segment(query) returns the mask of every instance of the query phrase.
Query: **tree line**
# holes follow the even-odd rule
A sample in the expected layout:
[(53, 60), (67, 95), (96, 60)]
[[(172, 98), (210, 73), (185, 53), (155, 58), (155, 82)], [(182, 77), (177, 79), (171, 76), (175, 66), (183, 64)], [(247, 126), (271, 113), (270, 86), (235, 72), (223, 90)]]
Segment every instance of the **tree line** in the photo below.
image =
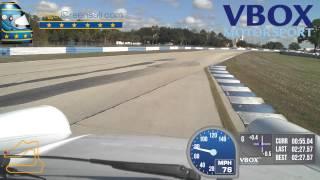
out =
[[(191, 30), (184, 28), (158, 27), (160, 26), (144, 27), (136, 30), (122, 31), (113, 29), (111, 30), (95, 30), (97, 29), (89, 30), (40, 30), (38, 26), (38, 21), (43, 20), (49, 20), (47, 17), (41, 19), (35, 15), (29, 15), (30, 24), (33, 30), (34, 34), (33, 40), (34, 44), (41, 45), (102, 45), (114, 45), (116, 41), (131, 42), (140, 42), (144, 45), (162, 45), (171, 44), (184, 46), (188, 45), (193, 46), (204, 46), (227, 47), (232, 47), (232, 40), (226, 38), (223, 34), (212, 31), (200, 30), (202, 31)], [(56, 16), (52, 21), (62, 20), (57, 17)]]
[[(222, 33), (217, 33), (213, 31), (199, 30), (201, 31), (192, 30), (185, 28), (161, 27), (157, 26), (147, 27), (143, 27), (139, 29), (127, 31), (113, 30), (39, 30), (38, 21), (43, 20), (53, 20), (51, 21), (63, 20), (58, 17), (51, 19), (47, 17), (40, 18), (35, 15), (28, 15), (34, 34), (33, 40), (35, 45), (43, 46), (46, 45), (85, 45), (92, 46), (90, 45), (98, 46), (115, 45), (116, 41), (131, 42), (139, 42), (144, 45), (167, 45), (169, 44), (185, 46), (187, 45), (194, 46), (233, 47), (233, 41), (224, 36)], [(300, 42), (307, 41), (314, 45), (314, 49), (319, 48), (320, 44), (320, 19), (317, 19), (312, 22), (313, 26), (319, 28), (312, 31), (312, 36), (304, 38), (300, 37), (297, 38), (297, 42), (293, 42), (289, 45), (289, 49), (293, 49), (295, 50), (300, 49)], [(283, 49), (284, 45), (280, 42), (267, 42), (264, 44), (256, 44), (247, 42), (242, 40), (236, 42), (236, 47), (254, 48)], [(306, 30), (305, 34), (307, 34)]]

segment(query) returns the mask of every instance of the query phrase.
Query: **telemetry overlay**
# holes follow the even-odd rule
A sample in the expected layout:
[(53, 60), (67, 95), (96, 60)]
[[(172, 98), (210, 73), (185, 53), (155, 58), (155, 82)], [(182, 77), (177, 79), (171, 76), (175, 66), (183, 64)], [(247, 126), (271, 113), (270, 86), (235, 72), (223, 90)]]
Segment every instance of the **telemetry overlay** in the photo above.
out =
[(315, 134), (241, 134), (239, 139), (240, 157), (240, 164), (247, 165), (257, 165), (280, 164), (311, 164), (315, 163)]

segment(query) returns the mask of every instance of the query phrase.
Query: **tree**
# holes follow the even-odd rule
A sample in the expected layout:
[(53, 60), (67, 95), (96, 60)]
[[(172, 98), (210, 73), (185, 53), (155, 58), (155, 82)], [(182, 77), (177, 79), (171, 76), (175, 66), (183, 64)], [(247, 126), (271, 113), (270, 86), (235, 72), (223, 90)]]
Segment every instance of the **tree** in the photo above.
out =
[(137, 32), (137, 33), (140, 37), (143, 42), (141, 43), (145, 44), (149, 44), (153, 42), (153, 31), (151, 27), (142, 27), (144, 28), (140, 28)]
[(320, 48), (320, 19), (316, 19), (312, 21), (312, 24), (313, 30), (310, 30), (310, 35), (309, 32), (307, 28), (306, 29), (303, 36), (298, 37), (298, 42), (300, 43), (306, 40), (310, 42), (310, 43), (314, 45), (314, 52), (316, 52), (316, 50), (319, 46)]
[(200, 40), (199, 38), (200, 41), (200, 44), (203, 45), (207, 45), (209, 35), (208, 34), (203, 28), (200, 32), (199, 36)]
[(292, 50), (297, 50), (301, 48), (299, 44), (295, 42), (291, 42), (293, 43), (289, 44), (289, 49)]
[(241, 40), (236, 43), (237, 47), (247, 47), (248, 46), (246, 41), (242, 40)]
[(282, 43), (280, 42), (274, 42), (270, 41), (270, 42), (265, 43), (267, 44), (262, 45), (262, 48), (271, 49), (283, 49), (284, 47)]

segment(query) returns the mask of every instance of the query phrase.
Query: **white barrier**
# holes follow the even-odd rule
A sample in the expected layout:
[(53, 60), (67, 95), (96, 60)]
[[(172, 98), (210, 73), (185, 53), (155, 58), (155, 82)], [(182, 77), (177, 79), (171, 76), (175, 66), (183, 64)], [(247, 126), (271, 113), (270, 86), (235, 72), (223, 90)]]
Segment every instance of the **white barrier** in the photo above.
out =
[(160, 47), (146, 47), (146, 51), (159, 51), (160, 49)]
[(230, 48), (219, 48), (222, 50), (230, 50)]
[(14, 48), (10, 48), (10, 55), (29, 55), (46, 54), (65, 54), (66, 52), (66, 47), (18, 47)]
[(128, 51), (128, 47), (103, 47), (103, 52), (121, 52)]
[(168, 49), (173, 50), (178, 50), (180, 48), (177, 46), (170, 46), (170, 48)]

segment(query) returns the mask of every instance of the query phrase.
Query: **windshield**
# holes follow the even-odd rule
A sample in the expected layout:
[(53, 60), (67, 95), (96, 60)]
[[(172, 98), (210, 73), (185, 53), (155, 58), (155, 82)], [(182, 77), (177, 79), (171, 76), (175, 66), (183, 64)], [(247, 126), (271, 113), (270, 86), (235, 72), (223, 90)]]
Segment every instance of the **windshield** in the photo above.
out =
[(320, 3), (316, 0), (295, 1), (285, 0), (232, 0), (228, 1), (206, 0), (80, 0), (76, 1), (44, 0), (34, 1), (21, 0), (12, 2), (4, 1), (0, 5), (0, 178), (59, 179), (233, 179), (248, 180), (286, 179), (320, 180), (320, 125), (319, 121), (320, 99), (320, 53)]

